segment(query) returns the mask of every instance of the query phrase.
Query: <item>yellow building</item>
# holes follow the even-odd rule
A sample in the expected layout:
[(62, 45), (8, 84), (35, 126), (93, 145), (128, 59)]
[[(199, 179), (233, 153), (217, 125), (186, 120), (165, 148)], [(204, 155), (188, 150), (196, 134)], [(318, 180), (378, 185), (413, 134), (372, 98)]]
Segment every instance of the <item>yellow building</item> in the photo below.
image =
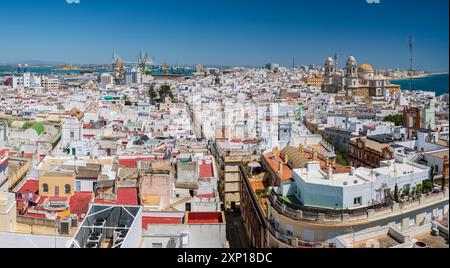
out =
[(321, 87), (324, 81), (324, 77), (322, 76), (308, 76), (310, 77), (306, 77), (302, 78), (302, 81), (309, 86)]
[(74, 194), (75, 176), (72, 171), (43, 171), (39, 176), (39, 194), (44, 196), (57, 197), (69, 197)]

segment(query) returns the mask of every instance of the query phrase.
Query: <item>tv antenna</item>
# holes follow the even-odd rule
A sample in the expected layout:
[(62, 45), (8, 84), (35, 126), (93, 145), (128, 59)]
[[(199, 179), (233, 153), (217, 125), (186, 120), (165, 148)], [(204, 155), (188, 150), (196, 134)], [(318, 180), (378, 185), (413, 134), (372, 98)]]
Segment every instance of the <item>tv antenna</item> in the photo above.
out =
[(337, 71), (338, 65), (339, 57), (338, 53), (335, 53), (334, 57), (335, 71)]
[(409, 68), (410, 76), (410, 91), (412, 91), (413, 75), (413, 42), (413, 36), (410, 36), (409, 39), (409, 58), (410, 70)]

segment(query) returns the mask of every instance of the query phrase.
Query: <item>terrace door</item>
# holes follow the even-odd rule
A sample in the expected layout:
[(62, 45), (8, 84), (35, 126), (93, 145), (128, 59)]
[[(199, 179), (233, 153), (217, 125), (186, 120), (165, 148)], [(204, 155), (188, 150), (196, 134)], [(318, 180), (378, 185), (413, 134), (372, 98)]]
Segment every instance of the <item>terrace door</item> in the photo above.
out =
[(55, 196), (58, 197), (59, 197), (59, 186), (55, 186), (54, 193)]

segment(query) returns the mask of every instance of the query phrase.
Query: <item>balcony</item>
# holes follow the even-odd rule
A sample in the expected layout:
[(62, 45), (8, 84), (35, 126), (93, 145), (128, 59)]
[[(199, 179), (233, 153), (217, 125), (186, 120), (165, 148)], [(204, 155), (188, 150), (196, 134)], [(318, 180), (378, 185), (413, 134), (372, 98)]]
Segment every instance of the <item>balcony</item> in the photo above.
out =
[(268, 228), (269, 231), (272, 236), (278, 240), (283, 243), (288, 247), (303, 248), (336, 248), (336, 244), (332, 243), (314, 242), (301, 240), (297, 237), (285, 235), (278, 231), (274, 223), (275, 222), (269, 221)]
[(279, 213), (294, 220), (314, 222), (324, 224), (331, 224), (348, 223), (379, 219), (391, 214), (391, 215), (408, 212), (418, 208), (427, 206), (447, 200), (448, 202), (448, 190), (423, 196), (421, 198), (400, 204), (398, 203), (388, 206), (381, 204), (354, 210), (321, 210), (307, 207), (287, 202), (272, 189), (269, 195), (269, 199), (272, 206)]

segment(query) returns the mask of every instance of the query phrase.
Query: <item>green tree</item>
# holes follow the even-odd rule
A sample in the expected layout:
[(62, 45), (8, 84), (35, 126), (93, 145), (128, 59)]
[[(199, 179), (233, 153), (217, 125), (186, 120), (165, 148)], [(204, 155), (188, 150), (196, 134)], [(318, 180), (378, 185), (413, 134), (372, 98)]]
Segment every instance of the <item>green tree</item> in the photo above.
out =
[(158, 95), (156, 91), (155, 90), (153, 83), (152, 86), (151, 84), (148, 90), (148, 94), (150, 101), (151, 104), (155, 104), (157, 100)]
[(165, 97), (169, 97), (173, 99), (173, 94), (169, 85), (161, 85), (159, 91), (160, 101), (162, 102), (167, 98)]
[(391, 115), (387, 116), (382, 120), (385, 122), (392, 122), (397, 126), (398, 126), (402, 125), (403, 121), (403, 115), (401, 114), (397, 114), (395, 115)]
[(423, 182), (422, 187), (422, 191), (425, 193), (431, 192), (433, 189), (434, 185), (432, 180), (426, 180), (424, 181)]
[(398, 186), (396, 183), (394, 190), (394, 198), (395, 202), (398, 202), (399, 200), (399, 191)]
[(410, 187), (409, 186), (405, 188), (404, 187), (404, 192), (405, 196), (409, 196), (410, 194)]
[(132, 103), (129, 99), (127, 95), (124, 95), (123, 99), (125, 104), (125, 106), (131, 106), (132, 104)]
[(336, 163), (340, 164), (338, 165), (348, 166), (348, 153), (344, 151), (338, 150), (336, 150)]

